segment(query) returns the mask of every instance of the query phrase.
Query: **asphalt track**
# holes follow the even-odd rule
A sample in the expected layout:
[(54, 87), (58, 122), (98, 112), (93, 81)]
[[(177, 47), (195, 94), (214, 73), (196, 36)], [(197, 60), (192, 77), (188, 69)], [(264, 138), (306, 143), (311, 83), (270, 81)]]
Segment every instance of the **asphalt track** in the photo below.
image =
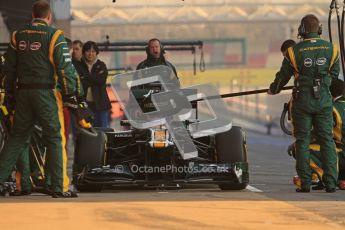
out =
[(294, 160), (288, 156), (285, 150), (287, 145), (291, 142), (290, 138), (278, 135), (274, 137), (256, 133), (248, 133), (248, 145), (250, 168), (250, 186), (244, 191), (220, 191), (216, 186), (192, 186), (178, 190), (142, 190), (126, 188), (120, 188), (108, 189), (100, 193), (82, 193), (78, 199), (55, 199), (39, 194), (23, 197), (12, 197), (0, 198), (0, 223), (1, 229), (104, 229), (237, 229), (263, 229), (267, 230), (302, 229), (345, 229), (345, 191), (337, 190), (336, 194), (329, 194), (322, 191), (313, 191), (308, 194), (296, 194), (291, 180), (294, 175)]

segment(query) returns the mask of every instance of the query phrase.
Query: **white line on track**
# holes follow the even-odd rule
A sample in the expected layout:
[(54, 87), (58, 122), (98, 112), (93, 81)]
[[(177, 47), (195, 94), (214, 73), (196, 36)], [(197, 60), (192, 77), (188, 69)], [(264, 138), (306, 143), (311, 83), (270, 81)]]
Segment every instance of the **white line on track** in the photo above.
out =
[(263, 191), (250, 185), (247, 185), (246, 189), (252, 192), (256, 192), (260, 193), (263, 192)]

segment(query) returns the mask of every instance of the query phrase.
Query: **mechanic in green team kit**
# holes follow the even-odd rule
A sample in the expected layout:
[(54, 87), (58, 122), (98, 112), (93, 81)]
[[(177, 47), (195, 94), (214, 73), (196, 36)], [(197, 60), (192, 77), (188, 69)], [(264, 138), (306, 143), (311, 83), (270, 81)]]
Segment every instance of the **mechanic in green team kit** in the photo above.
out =
[[(76, 80), (77, 74), (72, 64), (67, 45), (64, 37), (62, 31), (50, 27), (52, 16), (50, 5), (45, 1), (38, 1), (34, 3), (32, 10), (33, 21), (19, 30), (12, 33), (10, 44), (8, 48), (4, 70), (6, 76), (4, 81), (6, 96), (10, 98), (15, 96), (16, 102), (16, 109), (13, 127), (11, 134), (2, 151), (0, 157), (0, 194), (3, 194), (4, 187), (4, 183), (11, 172), (20, 154), (24, 148), (33, 131), (34, 125), (38, 122), (42, 127), (42, 137), (47, 149), (47, 164), (51, 176), (52, 190), (52, 197), (57, 198), (77, 197), (77, 194), (68, 190), (68, 178), (66, 173), (64, 172), (67, 159), (66, 155), (64, 129), (62, 107), (62, 98), (64, 98), (65, 103), (72, 107), (77, 107), (76, 92)], [(61, 92), (56, 88), (57, 84), (61, 84)]]
[(312, 171), (309, 164), (310, 160), (310, 155), (309, 146), (311, 138), (311, 130), (313, 126), (318, 142), (321, 146), (320, 152), (322, 157), (324, 171), (323, 178), (326, 188), (326, 192), (335, 192), (338, 174), (337, 169), (337, 157), (335, 149), (335, 145), (332, 136), (333, 119), (332, 116), (332, 97), (329, 90), (332, 78), (338, 78), (339, 72), (339, 55), (336, 46), (320, 38), (322, 32), (322, 28), (318, 19), (315, 15), (309, 14), (302, 18), (301, 23), (298, 29), (298, 35), (304, 40), (287, 50), (287, 54), (283, 61), (281, 69), (277, 72), (275, 80), (270, 86), (268, 93), (272, 95), (279, 93), (283, 86), (287, 84), (293, 74), (294, 76), (294, 86), (292, 104), (291, 108), (293, 129), (293, 134), (296, 139), (296, 168), (298, 176), (301, 178), (301, 187), (296, 189), (296, 192), (310, 192), (311, 180)]

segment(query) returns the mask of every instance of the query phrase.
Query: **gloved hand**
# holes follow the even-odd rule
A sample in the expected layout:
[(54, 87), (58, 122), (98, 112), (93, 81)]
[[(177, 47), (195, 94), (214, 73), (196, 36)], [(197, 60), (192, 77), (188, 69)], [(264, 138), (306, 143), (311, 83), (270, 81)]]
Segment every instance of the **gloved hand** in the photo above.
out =
[(79, 107), (76, 112), (76, 116), (78, 124), (83, 128), (84, 128), (88, 129), (92, 127), (90, 121), (93, 116), (93, 114), (91, 110), (87, 108), (85, 108)]
[(267, 94), (270, 95), (275, 95), (270, 91), (272, 90), (268, 89)]
[(84, 99), (83, 97), (77, 97), (78, 105), (80, 107), (84, 108), (88, 108), (88, 104), (87, 103)]
[(72, 109), (76, 109), (78, 108), (78, 104), (77, 97), (74, 95), (66, 95), (63, 99), (63, 105)]
[(88, 105), (86, 101), (82, 97), (78, 97), (77, 102), (78, 100), (78, 107), (75, 114), (77, 122), (78, 122), (79, 126), (80, 126), (83, 128), (88, 129), (92, 127), (90, 121), (92, 118), (94, 114), (92, 112), (88, 107)]

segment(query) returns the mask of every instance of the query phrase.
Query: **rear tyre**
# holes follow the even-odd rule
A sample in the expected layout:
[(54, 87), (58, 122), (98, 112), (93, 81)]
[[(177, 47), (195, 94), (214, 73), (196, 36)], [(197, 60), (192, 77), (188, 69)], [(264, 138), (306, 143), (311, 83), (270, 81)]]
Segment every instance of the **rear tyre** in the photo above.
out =
[(107, 140), (106, 135), (102, 130), (97, 130), (97, 136), (93, 136), (83, 133), (79, 133), (76, 140), (74, 160), (73, 171), (73, 183), (80, 192), (97, 192), (101, 191), (103, 186), (98, 184), (84, 184), (82, 177), (79, 177), (80, 174), (88, 173), (88, 170), (93, 168), (102, 167), (105, 163), (105, 156), (106, 146)]
[[(243, 162), (247, 162), (246, 143), (246, 139), (245, 134), (241, 127), (234, 126), (228, 131), (223, 133), (217, 134), (215, 138), (216, 140), (217, 162), (221, 164), (222, 163), (230, 163)], [(240, 190), (245, 189), (248, 184), (247, 180), (246, 182), (234, 183), (227, 183), (219, 184), (219, 188), (223, 190)]]
[(74, 160), (76, 172), (80, 173), (82, 169), (86, 167), (90, 169), (103, 166), (105, 160), (106, 142), (106, 134), (102, 131), (97, 130), (97, 136), (92, 136), (81, 133), (77, 136), (75, 147), (75, 153)]

